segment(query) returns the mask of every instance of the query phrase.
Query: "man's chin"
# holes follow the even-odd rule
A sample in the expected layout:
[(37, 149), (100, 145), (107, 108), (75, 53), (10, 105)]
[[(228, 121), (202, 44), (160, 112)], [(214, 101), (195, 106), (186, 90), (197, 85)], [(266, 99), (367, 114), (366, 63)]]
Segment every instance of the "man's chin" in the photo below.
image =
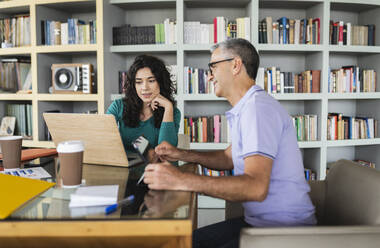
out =
[(215, 94), (215, 96), (219, 97), (223, 97), (221, 93), (221, 91), (220, 93), (217, 89), (214, 94)]

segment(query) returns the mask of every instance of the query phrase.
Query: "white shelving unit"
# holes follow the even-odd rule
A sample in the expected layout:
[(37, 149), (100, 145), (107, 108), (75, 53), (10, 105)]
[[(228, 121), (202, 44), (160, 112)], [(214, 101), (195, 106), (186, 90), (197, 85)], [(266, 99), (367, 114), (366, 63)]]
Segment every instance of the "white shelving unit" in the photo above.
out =
[[(32, 104), (32, 117), (33, 135), (32, 140), (23, 140), (23, 146), (30, 147), (54, 147), (53, 142), (45, 141), (45, 132), (42, 114), (45, 111), (54, 109), (63, 112), (72, 112), (79, 113), (91, 110), (96, 110), (100, 113), (104, 113), (104, 96), (105, 92), (104, 88), (103, 45), (103, 7), (104, 1), (100, 0), (13, 0), (9, 1), (0, 2), (0, 17), (10, 17), (20, 14), (26, 14), (30, 15), (30, 35), (31, 45), (26, 47), (0, 48), (0, 58), (7, 58), (17, 56), (23, 56), (30, 57), (32, 74), (32, 90), (31, 94), (16, 94), (0, 93), (0, 117), (4, 116), (6, 112), (6, 105), (10, 103), (24, 103)], [(68, 18), (78, 18), (87, 21), (91, 19), (97, 21), (97, 43), (84, 45), (64, 45), (48, 46), (42, 45), (41, 38), (41, 20), (52, 20), (66, 22)], [(58, 63), (91, 63), (94, 67), (97, 89), (97, 94), (49, 94), (49, 88), (52, 84), (51, 65)]]
[[(299, 72), (310, 69), (321, 69), (321, 94), (277, 94), (273, 95), (287, 110), (291, 115), (302, 114), (318, 114), (318, 141), (308, 142), (299, 142), (305, 166), (315, 171), (318, 179), (325, 179), (327, 163), (341, 158), (350, 159), (365, 159), (380, 164), (380, 157), (379, 153), (380, 139), (327, 141), (327, 114), (332, 111), (354, 116), (370, 116), (380, 121), (380, 86), (372, 93), (361, 93), (333, 94), (327, 92), (329, 66), (333, 69), (348, 65), (357, 65), (363, 68), (370, 68), (380, 72), (380, 32), (375, 32), (376, 46), (341, 46), (329, 44), (329, 20), (350, 22), (354, 25), (374, 24), (380, 28), (380, 2), (376, 0), (241, 0), (234, 1), (224, 0), (69, 0), (13, 0), (0, 3), (0, 16), (4, 17), (29, 12), (31, 19), (31, 46), (0, 49), (0, 58), (21, 55), (30, 57), (32, 65), (32, 94), (0, 94), (0, 116), (4, 116), (6, 103), (32, 103), (33, 140), (25, 140), (22, 145), (32, 147), (53, 147), (53, 143), (44, 140), (42, 112), (51, 109), (60, 109), (64, 112), (79, 112), (96, 109), (103, 114), (113, 99), (118, 98), (118, 71), (127, 70), (136, 56), (143, 53), (155, 55), (163, 59), (168, 65), (176, 64), (178, 69), (177, 79), (178, 92), (176, 96), (177, 104), (183, 116), (224, 114), (231, 107), (226, 100), (213, 95), (183, 94), (183, 66), (206, 68), (210, 57), (209, 50), (212, 44), (183, 44), (183, 27), (184, 21), (199, 21), (203, 23), (212, 23), (215, 16), (224, 16), (231, 19), (247, 16), (251, 18), (251, 41), (260, 53), (262, 67), (276, 66), (285, 71)], [(321, 20), (321, 45), (286, 45), (258, 44), (258, 22), (269, 15), (275, 20), (283, 16), (296, 19), (318, 16)], [(85, 45), (47, 46), (41, 45), (40, 21), (44, 19), (56, 20), (71, 18), (97, 19), (97, 44)], [(54, 63), (71, 63), (73, 62), (91, 62), (95, 67), (98, 90), (96, 94), (86, 95), (65, 95), (49, 94), (48, 89), (51, 85), (50, 65)], [(140, 26), (162, 23), (166, 18), (177, 19), (177, 45), (134, 45), (112, 46), (112, 27), (128, 24)], [(229, 144), (191, 143), (191, 148), (202, 150), (225, 149)]]
[[(305, 114), (318, 114), (318, 140), (311, 142), (299, 142), (305, 166), (315, 171), (318, 179), (324, 179), (326, 175), (326, 163), (342, 158), (349, 159), (366, 159), (380, 165), (380, 156), (378, 152), (380, 142), (379, 138), (363, 140), (347, 140), (331, 141), (327, 140), (327, 114), (332, 111), (354, 116), (370, 116), (380, 121), (380, 89), (378, 85), (375, 93), (358, 93), (336, 94), (328, 93), (328, 67), (334, 69), (346, 65), (358, 65), (363, 68), (370, 68), (380, 72), (380, 33), (376, 31), (376, 46), (338, 46), (329, 44), (329, 20), (350, 22), (354, 25), (374, 24), (380, 28), (380, 2), (376, 0), (290, 0), (256, 0), (222, 1), (212, 0), (142, 1), (132, 1), (112, 0), (110, 6), (104, 8), (112, 11), (114, 19), (105, 24), (105, 30), (127, 23), (134, 24), (138, 23), (142, 25), (160, 23), (168, 17), (177, 19), (177, 31), (178, 41), (176, 45), (111, 46), (111, 37), (105, 40), (105, 47), (109, 46), (109, 52), (105, 49), (105, 72), (107, 80), (113, 82), (113, 93), (117, 92), (117, 71), (127, 69), (136, 55), (142, 53), (147, 53), (155, 55), (165, 60), (167, 64), (177, 64), (179, 70), (177, 75), (178, 93), (176, 97), (177, 104), (183, 116), (192, 116), (222, 114), (231, 107), (225, 99), (206, 94), (183, 94), (183, 66), (189, 66), (199, 68), (207, 68), (210, 56), (209, 50), (212, 44), (183, 44), (183, 21), (199, 21), (203, 23), (212, 23), (214, 17), (219, 16), (234, 18), (247, 16), (251, 17), (251, 41), (258, 50), (261, 57), (261, 67), (268, 67), (273, 66), (280, 67), (282, 71), (289, 71), (298, 72), (310, 69), (317, 69), (322, 71), (321, 78), (321, 93), (311, 94), (277, 94), (273, 95), (288, 111), (290, 115)], [(296, 19), (311, 17), (319, 17), (321, 21), (321, 45), (286, 45), (258, 44), (258, 23), (267, 16), (271, 16), (275, 20), (283, 16)], [(191, 149), (207, 150), (224, 149), (230, 144), (198, 143), (191, 143)], [(201, 207), (213, 206), (213, 199), (202, 196), (199, 203)], [(146, 10), (147, 15), (138, 16), (142, 9)]]

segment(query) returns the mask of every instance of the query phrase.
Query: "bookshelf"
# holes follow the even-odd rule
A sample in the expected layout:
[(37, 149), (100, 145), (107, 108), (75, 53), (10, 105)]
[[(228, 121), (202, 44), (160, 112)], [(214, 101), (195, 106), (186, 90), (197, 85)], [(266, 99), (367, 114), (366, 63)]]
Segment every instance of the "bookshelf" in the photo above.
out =
[[(367, 93), (328, 93), (328, 70), (352, 64), (380, 72), (380, 32), (375, 32), (375, 46), (345, 46), (329, 44), (329, 20), (342, 21), (358, 25), (374, 24), (380, 29), (380, 2), (376, 0), (241, 0), (234, 1), (222, 0), (72, 0), (63, 1), (52, 0), (15, 0), (0, 2), (0, 17), (6, 17), (21, 13), (29, 13), (31, 18), (31, 45), (27, 47), (4, 48), (0, 49), (0, 57), (22, 55), (31, 57), (32, 71), (32, 94), (0, 94), (0, 116), (4, 115), (6, 103), (31, 103), (33, 111), (33, 140), (24, 140), (23, 145), (30, 147), (52, 147), (54, 143), (43, 140), (43, 121), (41, 115), (43, 111), (53, 108), (57, 108), (71, 112), (80, 112), (97, 109), (99, 113), (104, 113), (111, 101), (118, 97), (118, 71), (127, 70), (137, 54), (146, 53), (160, 57), (169, 65), (177, 65), (177, 105), (182, 114), (182, 118), (186, 116), (222, 114), (231, 107), (226, 100), (218, 98), (211, 94), (183, 94), (183, 66), (206, 68), (209, 61), (211, 44), (184, 44), (184, 21), (195, 21), (211, 24), (215, 16), (224, 16), (230, 19), (241, 17), (250, 17), (251, 40), (260, 53), (262, 67), (277, 66), (283, 71), (298, 72), (311, 69), (321, 70), (321, 84), (320, 93), (278, 94), (272, 95), (288, 110), (289, 114), (318, 114), (318, 141), (299, 142), (306, 167), (316, 172), (318, 180), (326, 177), (326, 163), (342, 158), (349, 159), (365, 159), (380, 164), (380, 156), (378, 152), (380, 144), (379, 137), (363, 140), (327, 140), (327, 113), (338, 112), (347, 115), (371, 116), (380, 121), (380, 89), (378, 85), (375, 92)], [(294, 44), (259, 44), (258, 35), (258, 23), (267, 16), (271, 16), (275, 20), (283, 16), (295, 19), (311, 17), (319, 17), (321, 21), (321, 43), (316, 45)], [(97, 18), (97, 43), (86, 45), (70, 45), (48, 46), (41, 45), (40, 19), (78, 17), (86, 20)], [(48, 94), (48, 88), (51, 84), (50, 63), (83, 62), (88, 60), (95, 65), (98, 90), (97, 94), (83, 95)], [(112, 27), (128, 24), (139, 26), (161, 23), (167, 18), (175, 19), (177, 24), (177, 43), (169, 45), (162, 44), (132, 45), (112, 46)], [(191, 148), (202, 150), (225, 149), (229, 144), (191, 143)], [(183, 133), (183, 121), (179, 131)]]
[[(251, 40), (261, 54), (261, 67), (277, 66), (286, 71), (300, 71), (308, 69), (318, 69), (322, 71), (321, 78), (321, 93), (307, 94), (274, 94), (275, 98), (280, 101), (291, 114), (303, 114), (310, 113), (318, 115), (318, 141), (298, 142), (304, 157), (305, 166), (316, 171), (318, 179), (324, 179), (325, 175), (326, 163), (342, 157), (349, 159), (368, 155), (367, 150), (371, 151), (378, 148), (379, 143), (378, 138), (365, 140), (343, 140), (333, 141), (327, 140), (327, 113), (333, 111), (339, 111), (345, 114), (359, 115), (366, 113), (362, 109), (369, 109), (368, 115), (379, 119), (380, 115), (376, 107), (380, 102), (380, 94), (379, 89), (372, 93), (328, 93), (327, 89), (328, 79), (328, 67), (338, 67), (347, 64), (357, 64), (364, 67), (370, 67), (378, 71), (380, 46), (346, 46), (330, 45), (328, 41), (328, 27), (330, 19), (347, 21), (357, 24), (373, 23), (380, 26), (380, 4), (375, 1), (339, 1), (335, 0), (327, 1), (318, 0), (290, 1), (237, 1), (233, 3), (226, 1), (208, 1), (181, 1), (171, 2), (171, 8), (175, 8), (178, 28), (178, 42), (174, 45), (111, 46), (110, 51), (113, 57), (132, 56), (136, 53), (145, 52), (156, 55), (164, 59), (169, 56), (175, 60), (178, 67), (189, 66), (205, 68), (209, 59), (209, 49), (211, 45), (203, 44), (184, 44), (180, 38), (183, 37), (183, 21), (199, 21), (203, 23), (212, 23), (213, 16), (225, 16), (229, 18), (235, 18), (241, 16), (251, 16)], [(258, 22), (266, 16), (271, 16), (275, 19), (284, 16), (291, 18), (319, 17), (321, 21), (321, 44), (315, 45), (296, 45), (258, 44)], [(226, 101), (211, 94), (183, 94), (183, 72), (178, 70), (178, 94), (176, 98), (180, 109), (183, 115), (221, 114), (230, 107)], [(149, 14), (160, 8), (156, 1), (124, 1), (124, 7), (120, 14), (125, 16), (129, 5), (142, 9), (148, 9)], [(191, 149), (208, 150), (227, 148), (228, 144), (198, 143), (191, 143)], [(122, 5), (123, 1), (111, 1), (111, 5), (117, 8)], [(372, 154), (367, 158), (379, 163), (380, 158)], [(167, 17), (163, 11), (157, 21), (161, 21)], [(144, 18), (140, 17), (141, 22), (147, 23)], [(113, 75), (113, 81), (117, 81), (117, 77)], [(123, 68), (128, 68), (128, 63)], [(157, 13), (153, 16), (157, 19)]]
[[(54, 147), (53, 142), (45, 140), (44, 122), (42, 117), (42, 113), (47, 110), (56, 109), (62, 112), (70, 112), (81, 113), (90, 110), (95, 110), (99, 113), (104, 113), (104, 70), (103, 27), (102, 21), (97, 21), (97, 43), (81, 45), (77, 44), (47, 46), (42, 44), (41, 37), (41, 20), (54, 20), (64, 22), (69, 18), (77, 18), (86, 21), (91, 20), (103, 20), (103, 7), (104, 1), (98, 0), (70, 0), (66, 1), (54, 0), (12, 0), (0, 2), (0, 14), (1, 18), (7, 18), (21, 14), (26, 14), (30, 16), (30, 46), (6, 48), (0, 48), (0, 59), (16, 56), (24, 56), (29, 57), (31, 61), (32, 83), (32, 90), (30, 94), (7, 93), (3, 92), (0, 93), (0, 116), (4, 116), (6, 112), (6, 108), (7, 104), (14, 104), (25, 103), (32, 104), (32, 115), (33, 135), (31, 140), (23, 140), (23, 146), (28, 147)], [(51, 79), (51, 65), (57, 63), (91, 63), (94, 67), (97, 89), (97, 93), (91, 94), (49, 94), (49, 88), (52, 84)]]
[[(178, 42), (174, 45), (110, 46), (110, 57), (118, 59), (123, 66), (117, 70), (127, 69), (130, 64), (127, 58), (143, 52), (155, 55), (164, 59), (168, 57), (172, 60), (168, 64), (176, 63), (178, 67), (177, 81), (178, 85), (177, 103), (183, 116), (195, 116), (221, 114), (230, 108), (225, 99), (218, 98), (211, 94), (184, 94), (183, 87), (184, 72), (180, 69), (186, 66), (201, 68), (207, 68), (210, 55), (209, 50), (212, 44), (183, 44), (183, 21), (197, 21), (211, 24), (214, 17), (219, 16), (234, 18), (247, 16), (251, 18), (251, 40), (260, 53), (261, 59), (261, 67), (277, 66), (283, 71), (289, 71), (298, 72), (306, 70), (321, 70), (321, 84), (320, 93), (304, 93), (272, 94), (288, 111), (290, 115), (303, 114), (316, 114), (318, 118), (318, 140), (299, 142), (304, 161), (305, 167), (315, 171), (318, 179), (324, 179), (326, 175), (326, 164), (341, 158), (350, 159), (365, 159), (380, 164), (380, 156), (377, 151), (379, 147), (379, 136), (372, 139), (350, 140), (327, 140), (327, 113), (332, 112), (338, 112), (347, 115), (367, 116), (380, 120), (380, 89), (378, 85), (376, 91), (369, 93), (328, 93), (328, 73), (329, 67), (334, 68), (353, 64), (365, 68), (371, 68), (380, 73), (380, 33), (375, 31), (375, 46), (345, 46), (329, 44), (329, 20), (349, 22), (355, 25), (375, 24), (379, 29), (380, 25), (380, 2), (373, 0), (360, 1), (356, 0), (255, 0), (223, 1), (206, 0), (202, 1), (193, 0), (162, 1), (162, 4), (169, 4), (172, 12), (162, 11), (160, 18), (155, 11), (161, 11), (159, 1), (110, 1), (113, 9), (118, 9), (120, 18), (118, 25), (128, 23), (127, 13), (134, 11), (127, 6), (133, 6), (138, 9), (147, 9), (149, 14), (156, 19), (148, 23), (145, 17), (136, 17), (140, 12), (136, 12), (133, 16), (143, 24), (149, 24), (161, 22), (167, 17), (175, 18), (177, 22)], [(258, 23), (267, 16), (271, 16), (275, 20), (283, 16), (295, 19), (320, 17), (321, 37), (320, 44), (313, 45), (303, 44), (259, 44), (258, 35)], [(226, 148), (229, 144), (203, 143), (191, 143), (191, 149), (207, 150), (222, 149)], [(216, 203), (212, 198), (204, 197), (200, 199), (199, 206), (205, 209), (212, 208)], [(117, 82), (117, 73), (111, 76), (113, 82)], [(118, 92), (115, 85), (112, 93)], [(181, 132), (183, 132), (183, 123), (181, 123)], [(110, 68), (116, 64), (109, 64)]]

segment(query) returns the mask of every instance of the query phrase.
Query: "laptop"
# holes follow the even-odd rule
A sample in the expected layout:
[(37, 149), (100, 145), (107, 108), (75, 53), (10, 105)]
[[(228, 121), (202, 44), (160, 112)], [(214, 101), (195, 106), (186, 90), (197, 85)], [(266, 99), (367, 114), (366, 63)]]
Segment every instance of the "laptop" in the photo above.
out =
[(115, 166), (128, 167), (144, 162), (137, 153), (126, 153), (117, 125), (116, 121), (114, 116), (109, 114), (86, 114), (64, 113), (43, 113), (43, 116), (56, 148), (61, 141), (76, 140), (82, 140), (85, 146), (83, 162), (91, 164), (111, 165)]

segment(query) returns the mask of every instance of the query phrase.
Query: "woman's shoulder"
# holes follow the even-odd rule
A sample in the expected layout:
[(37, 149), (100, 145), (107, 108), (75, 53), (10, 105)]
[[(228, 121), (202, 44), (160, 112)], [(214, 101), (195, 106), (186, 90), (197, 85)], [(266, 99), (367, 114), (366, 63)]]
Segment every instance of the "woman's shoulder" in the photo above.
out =
[(115, 99), (113, 103), (113, 104), (117, 106), (117, 107), (122, 109), (124, 105), (124, 103), (123, 98), (118, 98), (120, 99)]
[(121, 113), (119, 112), (123, 111), (123, 99), (117, 99), (113, 101), (109, 107), (107, 111), (107, 113), (113, 113), (111, 114)]

